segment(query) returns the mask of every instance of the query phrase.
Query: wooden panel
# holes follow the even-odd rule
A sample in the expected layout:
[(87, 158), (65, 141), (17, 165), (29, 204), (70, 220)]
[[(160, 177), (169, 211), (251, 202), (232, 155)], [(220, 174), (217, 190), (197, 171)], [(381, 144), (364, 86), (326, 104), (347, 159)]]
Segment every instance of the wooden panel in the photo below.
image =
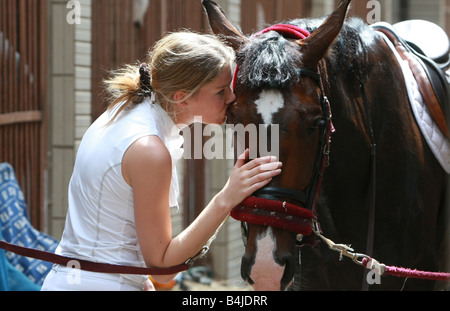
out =
[[(362, 18), (365, 22), (367, 18), (367, 16), (372, 9), (371, 7), (367, 8), (368, 1), (352, 1), (351, 8), (350, 6), (349, 16), (356, 16)], [(337, 2), (336, 5), (337, 8), (337, 4), (340, 2)]]
[(93, 96), (92, 119), (96, 119), (105, 109), (108, 104), (102, 96), (104, 94), (102, 82), (110, 70), (116, 69), (124, 64), (133, 63), (144, 60), (148, 52), (157, 40), (161, 38), (165, 33), (183, 29), (189, 29), (202, 32), (204, 23), (201, 1), (195, 0), (151, 0), (143, 25), (139, 27), (133, 23), (133, 0), (94, 0), (93, 5), (93, 48)]
[(445, 7), (446, 13), (445, 17), (446, 17), (445, 23), (446, 27), (446, 32), (449, 36), (450, 34), (450, 0), (446, 0)]
[(40, 110), (36, 111), (29, 110), (31, 111), (18, 112), (14, 112), (10, 113), (0, 114), (0, 126), (21, 123), (34, 122), (38, 122), (42, 121), (42, 113)]
[(281, 0), (277, 1), (269, 0), (246, 0), (242, 2), (241, 17), (241, 27), (244, 34), (251, 34), (262, 29), (264, 27), (273, 24), (297, 18), (303, 18), (309, 16), (311, 9), (311, 0)]
[(44, 198), (44, 172), (46, 164), (45, 154), (46, 138), (46, 109), (45, 105), (46, 99), (45, 85), (46, 75), (46, 2), (37, 0), (1, 0), (0, 5), (0, 146), (0, 162), (8, 162), (14, 167), (18, 181), (24, 193), (32, 223), (36, 228), (41, 228), (43, 217), (42, 213)]
[(310, 5), (311, 5), (310, 1), (286, 0), (281, 1), (277, 1), (275, 2), (277, 6), (275, 11), (277, 12), (276, 19), (279, 21), (288, 20), (298, 18), (303, 18), (308, 16), (310, 11)]
[(157, 41), (168, 32), (184, 29), (189, 29), (200, 32), (203, 31), (205, 23), (201, 1), (193, 0), (152, 0), (146, 15), (144, 25), (140, 27), (134, 27), (135, 35), (135, 59), (143, 61), (154, 44)]
[(132, 0), (96, 0), (92, 2), (92, 14), (95, 18), (92, 19), (93, 39), (92, 51), (93, 55), (92, 82), (93, 95), (92, 106), (92, 120), (96, 119), (105, 109), (107, 104), (102, 96), (104, 94), (102, 82), (110, 71), (117, 68), (126, 63), (130, 63), (134, 61), (134, 38), (132, 14)]

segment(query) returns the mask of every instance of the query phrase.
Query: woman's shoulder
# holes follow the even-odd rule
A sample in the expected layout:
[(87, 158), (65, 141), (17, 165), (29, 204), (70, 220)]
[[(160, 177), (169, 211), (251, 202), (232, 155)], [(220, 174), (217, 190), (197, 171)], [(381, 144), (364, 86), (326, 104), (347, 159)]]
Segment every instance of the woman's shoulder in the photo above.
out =
[(130, 181), (130, 176), (138, 174), (144, 176), (154, 176), (171, 175), (172, 165), (170, 154), (166, 147), (159, 137), (151, 135), (152, 136), (146, 136), (139, 139), (132, 144), (125, 153), (122, 160), (122, 169), (125, 180), (129, 183)]
[(160, 137), (155, 135), (150, 135), (141, 138), (135, 141), (127, 150), (124, 155), (123, 162), (128, 160), (139, 165), (144, 165), (161, 166), (171, 168), (171, 157), (169, 152), (165, 145), (162, 141)]
[(134, 158), (137, 158), (146, 161), (161, 163), (161, 164), (171, 159), (170, 154), (167, 148), (159, 136), (155, 135), (148, 135), (138, 139), (130, 146), (126, 152), (126, 154), (132, 154)]

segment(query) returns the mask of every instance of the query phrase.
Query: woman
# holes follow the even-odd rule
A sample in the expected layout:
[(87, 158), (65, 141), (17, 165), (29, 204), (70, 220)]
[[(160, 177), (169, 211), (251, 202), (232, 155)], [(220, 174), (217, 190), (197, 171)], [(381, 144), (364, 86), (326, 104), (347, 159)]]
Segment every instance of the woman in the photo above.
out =
[[(107, 111), (89, 128), (80, 144), (69, 188), (69, 206), (64, 233), (57, 252), (66, 256), (105, 263), (136, 266), (167, 267), (177, 265), (196, 255), (226, 218), (233, 207), (280, 173), (281, 164), (271, 156), (248, 161), (248, 150), (238, 159), (225, 186), (211, 201), (193, 223), (176, 237), (172, 237), (170, 206), (177, 205), (178, 185), (175, 168), (175, 161), (179, 156), (183, 139), (172, 129), (177, 126), (192, 124), (194, 117), (201, 117), (203, 122), (209, 124), (220, 124), (224, 122), (227, 108), (236, 98), (230, 88), (233, 52), (215, 37), (187, 32), (169, 34), (157, 43), (146, 61), (150, 65), (128, 66), (106, 81), (107, 88), (112, 97), (112, 103)], [(135, 290), (152, 289), (146, 276), (109, 274), (80, 271), (76, 276), (71, 268), (55, 265), (43, 285), (42, 290)], [(154, 276), (157, 282), (168, 283), (174, 276)]]

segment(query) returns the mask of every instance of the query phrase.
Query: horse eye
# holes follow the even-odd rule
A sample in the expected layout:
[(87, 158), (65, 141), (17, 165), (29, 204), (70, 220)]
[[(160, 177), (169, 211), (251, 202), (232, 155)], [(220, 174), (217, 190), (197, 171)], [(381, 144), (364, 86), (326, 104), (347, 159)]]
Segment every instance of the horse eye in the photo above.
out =
[(284, 134), (289, 134), (289, 131), (287, 126), (285, 125), (280, 125), (280, 126), (279, 128), (281, 133)]
[(321, 119), (320, 119), (318, 123), (318, 127), (321, 127), (325, 126), (325, 122), (326, 124), (325, 120)]
[(314, 121), (310, 127), (308, 129), (308, 134), (313, 134), (318, 128), (323, 126), (325, 125), (325, 121), (321, 118), (319, 118), (315, 120)]

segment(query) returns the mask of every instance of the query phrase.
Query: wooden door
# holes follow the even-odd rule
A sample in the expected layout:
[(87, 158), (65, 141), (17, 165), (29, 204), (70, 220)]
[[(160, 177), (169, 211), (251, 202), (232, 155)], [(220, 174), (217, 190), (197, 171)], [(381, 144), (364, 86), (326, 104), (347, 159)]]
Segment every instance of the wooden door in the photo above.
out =
[(43, 212), (45, 185), (47, 131), (46, 82), (46, 21), (46, 1), (34, 0), (0, 0), (0, 162), (9, 162), (15, 170), (16, 177), (24, 194), (32, 224), (39, 229), (43, 229)]

